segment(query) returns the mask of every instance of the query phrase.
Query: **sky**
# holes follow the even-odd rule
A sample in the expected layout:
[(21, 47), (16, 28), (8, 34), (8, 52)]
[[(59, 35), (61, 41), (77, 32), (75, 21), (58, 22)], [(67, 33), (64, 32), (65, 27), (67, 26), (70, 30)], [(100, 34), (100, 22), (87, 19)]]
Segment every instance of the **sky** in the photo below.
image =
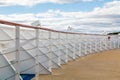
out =
[(58, 30), (62, 30), (66, 31), (69, 26), (73, 28), (73, 32), (74, 31), (82, 33), (87, 33), (104, 34), (109, 32), (120, 31), (120, 0), (0, 0), (0, 18), (1, 20), (5, 20), (17, 22), (26, 24), (31, 25), (34, 21), (39, 20), (41, 27), (45, 27)]

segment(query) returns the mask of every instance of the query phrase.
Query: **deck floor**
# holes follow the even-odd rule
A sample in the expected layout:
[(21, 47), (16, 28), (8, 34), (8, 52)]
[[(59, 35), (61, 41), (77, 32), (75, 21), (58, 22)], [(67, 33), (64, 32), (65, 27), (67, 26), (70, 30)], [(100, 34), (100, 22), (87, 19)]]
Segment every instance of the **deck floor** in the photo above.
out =
[[(120, 80), (120, 49), (115, 49), (117, 50), (113, 50), (97, 53), (98, 54), (93, 54), (83, 57), (80, 58), (75, 60), (75, 61), (68, 62), (68, 64), (64, 65), (62, 65), (62, 68), (58, 69), (54, 69), (52, 75), (40, 75), (40, 80)], [(35, 80), (34, 78), (33, 80)]]

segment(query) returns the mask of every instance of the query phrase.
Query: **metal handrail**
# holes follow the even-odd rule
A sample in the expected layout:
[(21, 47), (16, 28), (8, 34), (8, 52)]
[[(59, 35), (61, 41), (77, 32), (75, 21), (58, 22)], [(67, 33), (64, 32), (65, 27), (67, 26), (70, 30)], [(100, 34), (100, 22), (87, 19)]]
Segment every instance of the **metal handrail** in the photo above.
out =
[(13, 22), (8, 21), (4, 20), (0, 20), (1, 25), (2, 24), (14, 26), (19, 27), (30, 28), (35, 29), (39, 29), (49, 31), (61, 33), (71, 34), (75, 34), (86, 35), (95, 35), (102, 36), (106, 36), (108, 35), (98, 34), (88, 34), (82, 33), (70, 32), (60, 31), (47, 28), (40, 27), (34, 26), (32, 26), (24, 24)]

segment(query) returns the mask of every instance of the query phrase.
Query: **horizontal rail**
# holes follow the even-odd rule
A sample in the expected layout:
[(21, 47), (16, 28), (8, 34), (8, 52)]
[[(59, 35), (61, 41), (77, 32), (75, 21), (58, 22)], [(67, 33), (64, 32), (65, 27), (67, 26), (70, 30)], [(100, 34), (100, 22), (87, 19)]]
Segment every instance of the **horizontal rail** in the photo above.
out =
[(70, 34), (74, 34), (87, 35), (95, 35), (102, 36), (106, 36), (108, 35), (96, 34), (88, 34), (82, 33), (68, 32), (60, 31), (46, 28), (34, 26), (27, 25), (13, 22), (8, 21), (4, 20), (0, 20), (1, 25), (2, 24), (14, 26), (19, 27), (30, 28), (35, 29), (39, 29), (53, 32), (63, 33)]

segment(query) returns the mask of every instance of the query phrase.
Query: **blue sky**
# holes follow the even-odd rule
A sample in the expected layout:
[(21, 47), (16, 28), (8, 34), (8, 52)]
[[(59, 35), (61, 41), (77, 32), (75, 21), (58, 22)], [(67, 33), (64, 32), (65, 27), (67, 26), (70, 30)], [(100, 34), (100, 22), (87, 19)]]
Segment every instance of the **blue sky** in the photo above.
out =
[(75, 31), (78, 31), (86, 33), (100, 33), (109, 32), (120, 31), (120, 0), (0, 0), (0, 19), (5, 20), (20, 22), (27, 24), (31, 24), (34, 21), (39, 20), (43, 28), (44, 27), (60, 30), (66, 30), (68, 26), (69, 26), (73, 27)]
[(81, 2), (67, 3), (60, 4), (58, 3), (41, 3), (31, 6), (23, 6), (19, 5), (5, 6), (0, 6), (0, 14), (6, 14), (21, 13), (34, 13), (47, 12), (49, 9), (58, 10), (58, 9), (62, 11), (67, 11), (65, 12), (69, 11), (67, 12), (78, 11), (83, 11), (87, 12), (91, 11), (96, 7), (101, 7), (107, 2), (113, 1), (111, 0), (104, 0), (102, 1), (97, 1), (85, 2)]

